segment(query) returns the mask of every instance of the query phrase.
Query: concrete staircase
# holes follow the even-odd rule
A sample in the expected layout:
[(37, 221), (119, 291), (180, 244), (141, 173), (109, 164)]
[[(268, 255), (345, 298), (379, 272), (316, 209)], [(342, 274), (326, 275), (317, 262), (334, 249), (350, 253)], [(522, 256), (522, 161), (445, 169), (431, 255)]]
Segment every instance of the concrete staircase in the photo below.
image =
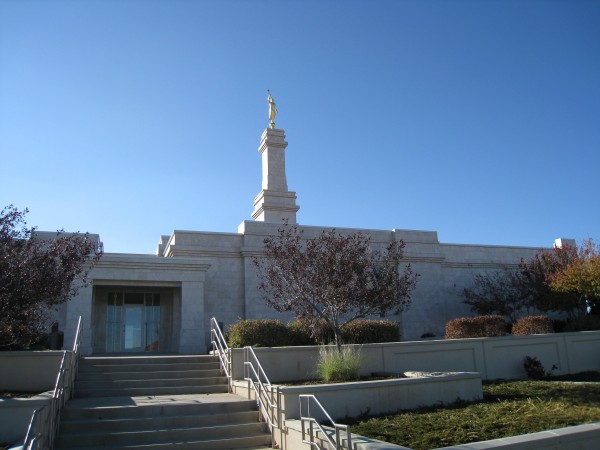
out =
[(265, 423), (260, 422), (255, 402), (227, 393), (227, 380), (219, 372), (218, 359), (210, 356), (133, 356), (129, 357), (90, 357), (82, 358), (75, 387), (75, 398), (68, 402), (61, 417), (60, 433), (55, 443), (55, 449), (183, 449), (205, 449), (270, 448), (271, 438)]
[(75, 387), (75, 397), (99, 397), (157, 395), (227, 393), (227, 379), (220, 374), (218, 358), (210, 356), (179, 356), (83, 357), (79, 364), (79, 371)]

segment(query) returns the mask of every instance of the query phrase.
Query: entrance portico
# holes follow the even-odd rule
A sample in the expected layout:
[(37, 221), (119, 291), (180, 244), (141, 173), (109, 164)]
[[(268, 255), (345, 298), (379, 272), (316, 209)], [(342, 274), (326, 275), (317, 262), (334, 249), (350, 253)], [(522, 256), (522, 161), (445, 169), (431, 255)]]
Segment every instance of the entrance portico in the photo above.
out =
[[(177, 257), (167, 258), (151, 255), (106, 254), (92, 271), (93, 284), (91, 296), (88, 288), (80, 292), (81, 300), (67, 303), (67, 323), (76, 322), (76, 317), (81, 314), (84, 331), (83, 354), (158, 352), (167, 352), (197, 354), (206, 352), (206, 335), (209, 331), (209, 318), (205, 318), (204, 287), (206, 273), (211, 265), (208, 259)], [(72, 339), (72, 331), (67, 327), (65, 339)]]

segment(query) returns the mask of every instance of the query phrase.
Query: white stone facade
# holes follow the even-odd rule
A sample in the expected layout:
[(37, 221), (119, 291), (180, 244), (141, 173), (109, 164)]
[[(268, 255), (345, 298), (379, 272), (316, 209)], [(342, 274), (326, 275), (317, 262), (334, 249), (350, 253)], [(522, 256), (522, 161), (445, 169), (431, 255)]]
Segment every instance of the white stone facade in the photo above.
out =
[[(187, 353), (203, 353), (208, 350), (210, 338), (210, 318), (215, 317), (226, 326), (240, 319), (272, 318), (291, 319), (270, 309), (261, 298), (257, 288), (258, 280), (251, 258), (261, 255), (264, 238), (276, 233), (283, 220), (296, 224), (296, 193), (288, 191), (285, 169), (285, 151), (287, 144), (283, 130), (267, 129), (262, 135), (259, 150), (262, 156), (263, 181), (261, 190), (254, 202), (253, 221), (244, 221), (239, 225), (237, 233), (223, 233), (188, 231), (174, 231), (172, 235), (160, 237), (155, 255), (106, 254), (92, 271), (93, 285), (83, 290), (59, 311), (58, 319), (65, 329), (67, 343), (72, 340), (77, 317), (82, 316), (85, 329), (83, 347), (84, 354), (100, 354), (119, 347), (124, 351), (153, 351)], [(362, 233), (369, 236), (374, 247), (384, 246), (392, 241), (403, 240), (405, 244), (405, 263), (410, 264), (420, 276), (412, 298), (412, 305), (401, 317), (391, 316), (387, 318), (401, 322), (403, 340), (419, 339), (425, 332), (443, 337), (446, 321), (469, 314), (469, 309), (463, 304), (462, 290), (470, 285), (476, 274), (518, 264), (522, 258), (529, 259), (540, 249), (534, 248), (444, 244), (439, 242), (435, 231), (373, 230), (336, 228), (341, 233)], [(160, 316), (154, 323), (155, 331), (149, 331), (146, 319), (152, 310), (152, 298), (160, 298)], [(306, 238), (320, 234), (324, 227), (301, 226)], [(154, 332), (152, 343), (147, 338)]]

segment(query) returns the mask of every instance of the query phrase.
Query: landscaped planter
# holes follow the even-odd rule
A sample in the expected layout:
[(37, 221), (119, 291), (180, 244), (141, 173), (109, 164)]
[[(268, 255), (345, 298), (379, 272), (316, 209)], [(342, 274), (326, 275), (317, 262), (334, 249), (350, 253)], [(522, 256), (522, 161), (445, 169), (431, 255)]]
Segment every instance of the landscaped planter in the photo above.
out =
[[(314, 394), (325, 408), (332, 418), (356, 417), (364, 413), (374, 415), (439, 404), (449, 404), (458, 400), (473, 401), (483, 399), (481, 377), (476, 373), (451, 373), (416, 377), (328, 384), (292, 386), (273, 386), (279, 394), (282, 419), (299, 419), (299, 396), (305, 394)], [(236, 380), (233, 384), (234, 392), (243, 395), (248, 395), (248, 381)]]

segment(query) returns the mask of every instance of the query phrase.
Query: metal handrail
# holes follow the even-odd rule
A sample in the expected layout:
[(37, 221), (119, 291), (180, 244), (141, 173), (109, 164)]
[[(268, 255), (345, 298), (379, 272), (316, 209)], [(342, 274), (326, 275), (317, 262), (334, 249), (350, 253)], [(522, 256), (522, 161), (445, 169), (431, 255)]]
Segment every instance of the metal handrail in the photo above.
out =
[[(74, 383), (77, 372), (80, 355), (81, 339), (81, 323), (82, 319), (80, 315), (78, 322), (73, 346), (68, 359), (67, 358), (68, 351), (64, 350), (54, 388), (52, 397), (49, 404), (37, 409), (33, 413), (23, 444), (23, 448), (27, 450), (52, 449), (59, 430), (61, 411), (67, 400), (73, 395)], [(47, 412), (41, 420), (41, 413), (47, 406), (49, 406)]]
[[(24, 449), (29, 450), (34, 450), (43, 449), (46, 435), (45, 436), (44, 431), (48, 429), (48, 425), (39, 430), (40, 426), (39, 421), (44, 419), (39, 419), (43, 410), (46, 409), (47, 405), (45, 405), (33, 411), (27, 431), (26, 436), (24, 440)], [(49, 419), (47, 418), (45, 421), (45, 425), (48, 423)], [(49, 417), (47, 414), (46, 417)]]
[[(252, 347), (244, 347), (244, 378), (248, 383), (248, 395), (251, 399), (251, 385), (255, 393), (255, 399), (261, 416), (267, 424), (274, 440), (275, 429), (282, 429), (282, 425), (281, 396), (280, 388), (271, 384)], [(336, 450), (342, 449), (342, 441), (340, 437), (340, 431), (345, 431), (347, 435), (347, 449), (351, 448), (350, 426), (335, 423), (314, 395), (300, 395), (300, 411), (302, 427), (302, 442), (318, 449), (322, 448), (314, 440), (314, 431), (315, 425), (324, 436), (329, 445)], [(217, 321), (213, 316), (211, 320), (211, 339), (214, 353), (218, 355), (222, 369), (225, 373), (228, 379), (229, 388), (231, 393), (232, 365), (231, 350), (227, 345)], [(311, 416), (310, 398), (307, 402), (307, 408), (302, 409), (302, 399), (309, 397), (315, 401), (321, 412), (321, 416), (325, 416), (332, 424), (335, 430), (336, 439), (334, 443), (317, 420)], [(310, 441), (305, 440), (305, 424), (308, 420)]]
[[(325, 409), (314, 395), (309, 395), (299, 395), (301, 424), (302, 430), (302, 442), (307, 444), (320, 450), (321, 448), (315, 441), (315, 431), (320, 431), (324, 439), (332, 448), (337, 450), (342, 448), (342, 444), (341, 431), (345, 432), (347, 441), (346, 449), (352, 449), (350, 425), (336, 424)], [(335, 444), (332, 440), (329, 435), (320, 423), (315, 419), (315, 415), (311, 410), (311, 405), (315, 405), (318, 409), (318, 414), (325, 417), (331, 424), (335, 432)], [(309, 440), (306, 439), (307, 431), (307, 427)]]
[(274, 429), (280, 428), (281, 418), (281, 408), (279, 408), (280, 392), (278, 387), (271, 384), (252, 347), (244, 347), (244, 378), (248, 383), (248, 391), (250, 396), (250, 385), (255, 390), (255, 398), (261, 414), (267, 423), (272, 434), (274, 433)]
[(211, 340), (213, 351), (219, 358), (221, 368), (227, 378), (228, 386), (228, 391), (232, 392), (231, 382), (232, 378), (231, 361), (231, 353), (217, 321), (214, 317), (211, 320)]

